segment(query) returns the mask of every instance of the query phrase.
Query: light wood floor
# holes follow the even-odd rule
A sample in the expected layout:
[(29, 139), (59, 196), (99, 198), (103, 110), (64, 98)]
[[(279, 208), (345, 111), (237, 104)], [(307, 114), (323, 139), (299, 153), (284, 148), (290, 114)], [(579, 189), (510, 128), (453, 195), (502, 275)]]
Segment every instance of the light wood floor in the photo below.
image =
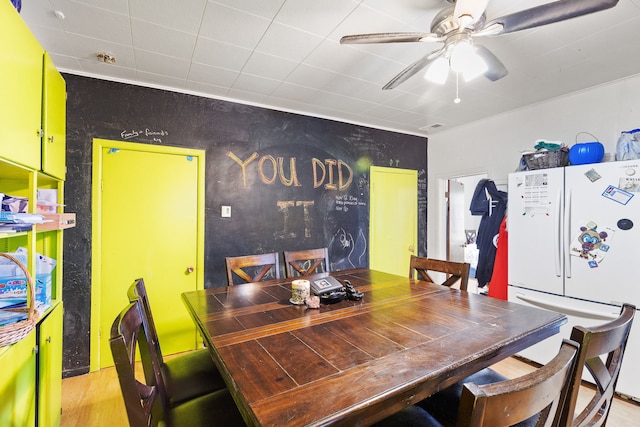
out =
[[(62, 384), (62, 417), (61, 426), (66, 427), (84, 427), (88, 426), (97, 427), (114, 427), (127, 426), (127, 420), (115, 369), (107, 368), (94, 373), (63, 379)], [(621, 399), (616, 399), (613, 403), (608, 423), (609, 427), (640, 425), (640, 406)], [(511, 378), (523, 375), (536, 368), (515, 358), (510, 358), (497, 364), (493, 368), (504, 375)], [(587, 399), (592, 390), (583, 386), (579, 398)]]

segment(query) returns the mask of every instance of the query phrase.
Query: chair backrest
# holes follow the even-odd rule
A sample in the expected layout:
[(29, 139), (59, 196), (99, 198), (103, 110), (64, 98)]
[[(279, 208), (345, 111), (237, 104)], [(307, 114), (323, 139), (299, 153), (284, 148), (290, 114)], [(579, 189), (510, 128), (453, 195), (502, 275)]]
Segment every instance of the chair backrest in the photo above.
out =
[[(571, 339), (581, 344), (574, 376), (572, 380), (569, 398), (564, 410), (561, 425), (569, 427), (604, 426), (608, 417), (626, 345), (636, 310), (635, 306), (624, 303), (619, 318), (602, 325), (589, 328), (577, 326), (572, 329)], [(592, 398), (579, 414), (575, 415), (577, 398), (582, 379), (583, 369), (586, 366), (596, 386), (595, 393)]]
[(164, 404), (168, 406), (169, 398), (168, 391), (161, 372), (161, 366), (164, 362), (163, 356), (148, 297), (143, 278), (135, 279), (129, 288), (127, 293), (130, 303), (138, 303), (140, 306), (145, 336), (150, 354), (148, 358), (143, 358), (142, 361), (143, 370), (147, 381), (156, 385)]
[(130, 426), (135, 427), (145, 427), (153, 424), (152, 420), (160, 417), (163, 410), (157, 385), (145, 377), (145, 382), (140, 382), (137, 378), (135, 370), (136, 364), (135, 358), (137, 347), (143, 361), (151, 357), (144, 330), (142, 307), (137, 301), (125, 307), (114, 321), (111, 329), (110, 342), (111, 350), (123, 397)]
[[(277, 252), (264, 254), (243, 256), (231, 257), (226, 257), (225, 262), (227, 274), (228, 286), (234, 286), (234, 276), (241, 278), (243, 282), (236, 280), (235, 284), (244, 283), (251, 283), (269, 279), (281, 279), (279, 256)], [(271, 270), (273, 273), (267, 275)]]
[(441, 285), (450, 287), (459, 281), (460, 283), (459, 289), (467, 291), (469, 278), (470, 270), (470, 264), (457, 262), (433, 259), (412, 255), (410, 261), (410, 268), (409, 277), (414, 279), (414, 271), (418, 273), (418, 279), (437, 283), (429, 276), (428, 271), (446, 273), (447, 278)]
[(511, 426), (537, 416), (536, 427), (550, 427), (555, 425), (568, 394), (571, 377), (576, 362), (579, 345), (571, 340), (564, 340), (557, 355), (547, 364), (533, 372), (521, 377), (510, 380), (479, 386), (473, 383), (464, 383), (458, 415), (457, 427), (482, 427)]
[(284, 254), (287, 277), (295, 277), (306, 276), (317, 273), (330, 272), (328, 252), (328, 248), (323, 248), (295, 251), (285, 251)]

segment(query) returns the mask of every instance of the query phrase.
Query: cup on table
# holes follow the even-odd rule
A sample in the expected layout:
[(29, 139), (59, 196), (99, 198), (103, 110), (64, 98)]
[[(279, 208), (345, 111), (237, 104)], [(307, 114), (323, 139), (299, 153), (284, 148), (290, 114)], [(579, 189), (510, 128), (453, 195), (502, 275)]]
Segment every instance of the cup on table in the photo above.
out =
[(292, 280), (292, 295), (290, 301), (293, 304), (300, 305), (305, 304), (305, 300), (310, 294), (310, 281), (303, 279)]

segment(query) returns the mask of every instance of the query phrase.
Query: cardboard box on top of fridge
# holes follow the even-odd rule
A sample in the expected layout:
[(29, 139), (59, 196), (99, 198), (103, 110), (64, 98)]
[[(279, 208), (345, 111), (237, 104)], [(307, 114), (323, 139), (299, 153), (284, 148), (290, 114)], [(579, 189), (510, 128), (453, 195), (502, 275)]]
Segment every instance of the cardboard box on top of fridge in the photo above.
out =
[[(27, 280), (25, 275), (21, 268), (8, 258), (0, 257), (0, 300), (4, 298), (10, 298), (15, 301), (17, 299), (24, 299), (26, 302), (27, 294)], [(56, 260), (36, 253), (36, 274), (34, 279), (36, 303), (49, 304), (51, 303), (52, 272), (56, 264)], [(15, 253), (10, 253), (21, 262), (26, 265), (27, 261), (27, 253), (25, 248), (18, 248)]]

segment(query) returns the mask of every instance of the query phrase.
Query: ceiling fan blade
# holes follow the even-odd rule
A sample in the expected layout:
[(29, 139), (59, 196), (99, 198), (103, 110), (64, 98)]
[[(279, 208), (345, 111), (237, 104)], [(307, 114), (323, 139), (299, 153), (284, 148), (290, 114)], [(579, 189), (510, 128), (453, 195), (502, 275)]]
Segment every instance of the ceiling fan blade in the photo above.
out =
[(381, 43), (410, 42), (438, 42), (443, 40), (443, 38), (431, 33), (417, 32), (398, 32), (394, 33), (376, 33), (351, 35), (343, 36), (340, 40), (340, 44), (358, 44)]
[(386, 90), (392, 89), (396, 87), (426, 67), (442, 53), (446, 50), (443, 48), (432, 52), (421, 58), (415, 62), (410, 65), (397, 75), (381, 89)]
[(508, 71), (504, 65), (490, 50), (485, 47), (481, 45), (475, 44), (477, 54), (482, 58), (488, 67), (488, 69), (483, 75), (492, 81), (496, 81), (504, 77), (508, 74)]
[(502, 30), (496, 34), (502, 34), (514, 32), (545, 25), (573, 18), (608, 9), (613, 7), (617, 4), (619, 0), (560, 0), (517, 12), (493, 20), (486, 24), (485, 29), (495, 24), (502, 25)]
[[(468, 26), (478, 21), (482, 16), (484, 14), (490, 0), (456, 0), (453, 17), (462, 25)], [(465, 17), (462, 20), (461, 17)]]

